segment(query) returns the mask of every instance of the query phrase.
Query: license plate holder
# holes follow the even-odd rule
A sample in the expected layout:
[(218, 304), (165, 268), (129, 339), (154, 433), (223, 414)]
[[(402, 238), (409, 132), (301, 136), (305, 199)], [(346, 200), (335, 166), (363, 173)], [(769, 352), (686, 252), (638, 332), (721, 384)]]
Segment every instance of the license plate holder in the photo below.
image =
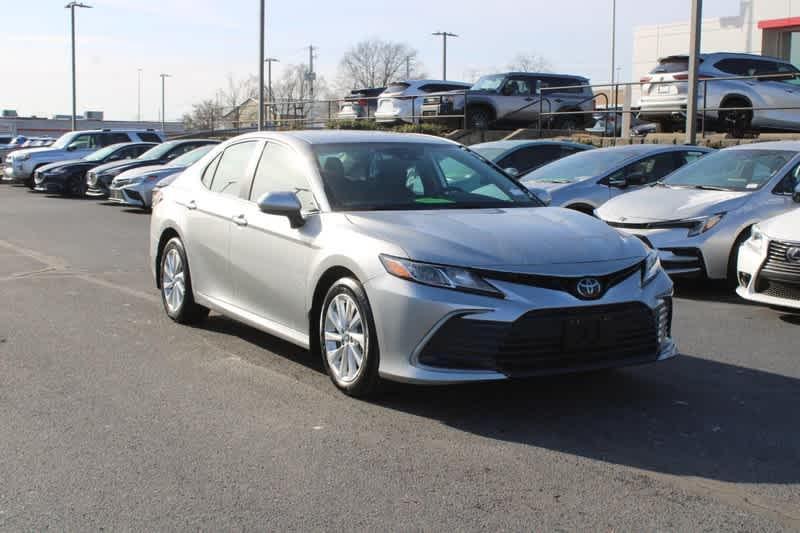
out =
[(599, 316), (592, 317), (577, 317), (564, 319), (562, 333), (562, 350), (565, 352), (580, 352), (598, 348), (608, 347), (609, 343), (613, 338), (613, 334), (610, 320), (606, 320)]

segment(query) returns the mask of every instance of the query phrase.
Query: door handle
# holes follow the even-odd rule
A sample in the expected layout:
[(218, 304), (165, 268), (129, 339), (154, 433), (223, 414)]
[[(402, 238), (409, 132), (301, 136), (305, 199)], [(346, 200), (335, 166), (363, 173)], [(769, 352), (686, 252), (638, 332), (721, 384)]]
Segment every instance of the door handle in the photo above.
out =
[(197, 209), (197, 205), (196, 201), (192, 200), (189, 200), (186, 205), (187, 209), (192, 210), (193, 210)]
[(240, 214), (233, 217), (232, 216), (232, 220), (236, 225), (241, 226), (247, 226), (248, 222), (245, 216)]
[(556, 98), (554, 101), (557, 103), (561, 103), (563, 100), (559, 98)]

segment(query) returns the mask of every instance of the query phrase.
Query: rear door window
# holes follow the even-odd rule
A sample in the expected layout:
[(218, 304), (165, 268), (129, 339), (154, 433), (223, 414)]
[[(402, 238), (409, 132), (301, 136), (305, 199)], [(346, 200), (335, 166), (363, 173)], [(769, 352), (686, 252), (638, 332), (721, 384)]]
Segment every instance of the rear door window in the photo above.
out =
[(249, 183), (251, 177), (247, 173), (251, 159), (255, 149), (259, 144), (254, 141), (248, 141), (239, 143), (231, 146), (224, 151), (214, 174), (213, 180), (211, 184), (211, 191), (222, 194), (234, 196), (238, 196), (240, 191), (239, 184), (246, 180)]
[(546, 145), (542, 146), (535, 146), (523, 148), (514, 152), (511, 156), (511, 167), (516, 168), (519, 172), (523, 174), (561, 157), (561, 147), (557, 145)]
[(688, 57), (671, 57), (660, 60), (658, 65), (649, 73), (651, 74), (663, 74), (683, 72), (688, 71)]

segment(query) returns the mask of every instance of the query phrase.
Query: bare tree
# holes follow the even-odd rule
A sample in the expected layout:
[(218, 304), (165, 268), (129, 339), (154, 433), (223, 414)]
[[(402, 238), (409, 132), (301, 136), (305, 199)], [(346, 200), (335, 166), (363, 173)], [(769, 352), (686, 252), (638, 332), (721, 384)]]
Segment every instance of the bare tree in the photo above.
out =
[(550, 62), (542, 56), (531, 53), (519, 53), (508, 66), (508, 70), (526, 72), (552, 72), (552, 66)]
[(219, 125), (218, 121), (221, 114), (219, 105), (215, 100), (207, 99), (199, 103), (193, 104), (191, 112), (184, 115), (183, 119), (184, 125), (187, 130), (204, 130), (208, 129), (212, 130)]
[(405, 44), (373, 39), (369, 39), (358, 43), (348, 50), (340, 61), (338, 75), (340, 88), (344, 90), (364, 88), (382, 87), (400, 78), (419, 78), (422, 74), (418, 57), (418, 52)]
[[(272, 89), (275, 102), (274, 107), (270, 112), (275, 120), (305, 119), (313, 106), (311, 99), (309, 80), (307, 74), (309, 68), (305, 64), (293, 65), (283, 66), (280, 77), (273, 79)], [(317, 73), (314, 83), (314, 99), (328, 97), (329, 91), (325, 79)]]

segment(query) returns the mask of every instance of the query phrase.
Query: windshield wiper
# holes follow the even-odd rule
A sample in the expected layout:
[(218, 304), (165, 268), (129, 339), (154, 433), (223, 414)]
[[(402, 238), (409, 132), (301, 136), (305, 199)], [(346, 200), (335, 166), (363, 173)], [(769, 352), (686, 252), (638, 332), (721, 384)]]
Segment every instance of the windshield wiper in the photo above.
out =
[(729, 188), (725, 188), (716, 186), (704, 185), (695, 185), (694, 188), (697, 189), (701, 190), (722, 191), (726, 191), (730, 190)]

